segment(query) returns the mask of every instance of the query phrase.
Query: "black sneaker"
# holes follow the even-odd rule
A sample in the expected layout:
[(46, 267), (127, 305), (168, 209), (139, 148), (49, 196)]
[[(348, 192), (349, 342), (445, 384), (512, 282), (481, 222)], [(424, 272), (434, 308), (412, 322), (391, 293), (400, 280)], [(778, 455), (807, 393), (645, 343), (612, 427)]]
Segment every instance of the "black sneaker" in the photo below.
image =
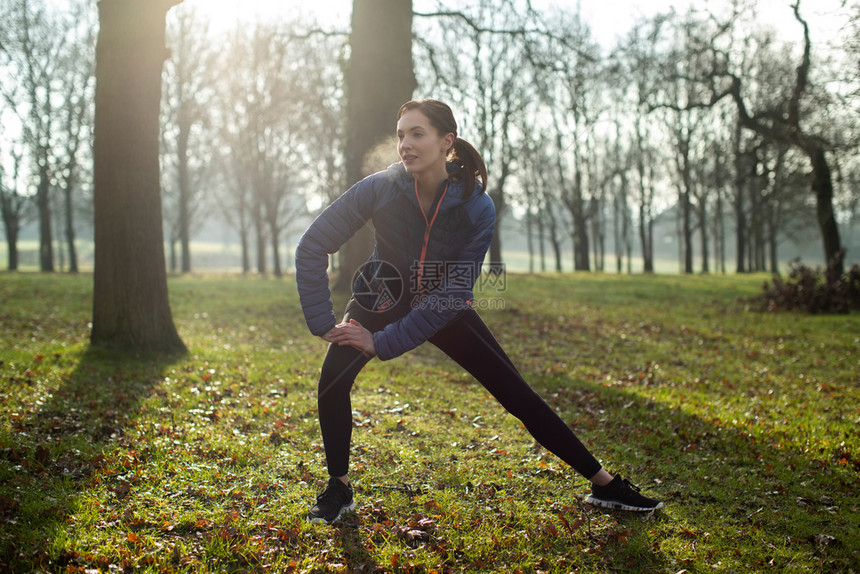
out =
[(316, 503), (308, 512), (307, 519), (312, 522), (318, 522), (329, 524), (339, 519), (343, 513), (354, 510), (356, 505), (353, 499), (353, 490), (351, 485), (346, 485), (337, 478), (331, 477), (328, 482), (326, 489), (317, 496)]
[(640, 488), (617, 475), (609, 484), (602, 486), (593, 484), (591, 494), (585, 499), (586, 503), (610, 509), (615, 509), (628, 511), (645, 512), (662, 508), (664, 503), (639, 494)]

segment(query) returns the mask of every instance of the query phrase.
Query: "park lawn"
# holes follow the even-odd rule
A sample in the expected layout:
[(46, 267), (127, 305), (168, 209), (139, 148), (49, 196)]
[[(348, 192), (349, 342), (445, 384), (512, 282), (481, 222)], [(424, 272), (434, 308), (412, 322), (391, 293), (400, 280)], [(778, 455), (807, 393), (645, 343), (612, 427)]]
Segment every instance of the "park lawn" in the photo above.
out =
[(508, 572), (848, 572), (860, 570), (860, 437), (860, 317), (761, 313), (749, 302), (767, 278), (736, 276), (513, 275), (482, 288), (483, 316), (528, 379), (605, 463), (665, 502), (665, 508), (650, 514), (610, 513), (583, 504), (588, 483), (535, 443), (521, 426), (459, 368), (428, 344), (392, 362), (371, 361), (353, 391), (354, 425), (352, 467), (358, 510), (337, 526), (308, 525), (303, 516), (327, 476), (316, 417), (315, 383), (325, 344), (307, 334), (293, 281), (217, 275), (170, 278), (173, 315), (190, 354), (177, 358), (118, 355), (87, 348), (91, 276), (0, 274), (0, 570), (70, 572)]

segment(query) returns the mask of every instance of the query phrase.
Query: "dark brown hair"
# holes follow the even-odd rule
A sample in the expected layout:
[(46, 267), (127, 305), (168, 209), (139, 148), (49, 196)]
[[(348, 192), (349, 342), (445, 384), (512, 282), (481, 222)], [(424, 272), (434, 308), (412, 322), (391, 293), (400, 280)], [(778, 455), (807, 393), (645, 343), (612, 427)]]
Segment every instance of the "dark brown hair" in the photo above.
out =
[(421, 99), (407, 102), (401, 106), (397, 117), (398, 121), (406, 111), (417, 110), (424, 114), (441, 136), (451, 133), (455, 136), (453, 144), (449, 150), (447, 159), (461, 168), (464, 180), (464, 198), (470, 197), (476, 186), (476, 179), (480, 177), (482, 184), (482, 193), (487, 187), (487, 171), (485, 163), (479, 152), (468, 142), (457, 136), (457, 125), (450, 107), (446, 104), (440, 101), (432, 99)]

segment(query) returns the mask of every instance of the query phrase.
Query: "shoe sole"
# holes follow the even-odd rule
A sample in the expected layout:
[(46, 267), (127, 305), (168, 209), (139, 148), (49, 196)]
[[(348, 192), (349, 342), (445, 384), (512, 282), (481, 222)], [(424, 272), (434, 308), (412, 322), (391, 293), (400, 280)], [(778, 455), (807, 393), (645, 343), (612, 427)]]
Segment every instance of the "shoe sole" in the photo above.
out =
[(321, 517), (314, 517), (308, 516), (307, 518), (309, 522), (314, 523), (327, 524), (331, 524), (339, 520), (343, 514), (355, 510), (356, 506), (354, 500), (347, 505), (343, 506), (335, 517), (330, 521), (325, 519)]
[(654, 507), (640, 507), (628, 505), (614, 500), (601, 499), (591, 496), (590, 496), (585, 499), (584, 503), (605, 508), (615, 510), (619, 510), (637, 512), (646, 512), (663, 508), (663, 502), (658, 502)]

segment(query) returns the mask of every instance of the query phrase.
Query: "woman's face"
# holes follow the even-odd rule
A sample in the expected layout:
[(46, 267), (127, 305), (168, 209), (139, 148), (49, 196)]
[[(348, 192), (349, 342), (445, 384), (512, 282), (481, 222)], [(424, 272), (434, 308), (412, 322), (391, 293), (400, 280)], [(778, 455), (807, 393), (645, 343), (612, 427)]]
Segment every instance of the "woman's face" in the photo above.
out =
[(398, 152), (407, 172), (415, 174), (428, 173), (434, 170), (444, 170), (447, 153), (453, 143), (454, 134), (450, 133), (443, 136), (439, 134), (436, 128), (432, 126), (429, 119), (419, 110), (413, 109), (405, 112), (397, 122)]

